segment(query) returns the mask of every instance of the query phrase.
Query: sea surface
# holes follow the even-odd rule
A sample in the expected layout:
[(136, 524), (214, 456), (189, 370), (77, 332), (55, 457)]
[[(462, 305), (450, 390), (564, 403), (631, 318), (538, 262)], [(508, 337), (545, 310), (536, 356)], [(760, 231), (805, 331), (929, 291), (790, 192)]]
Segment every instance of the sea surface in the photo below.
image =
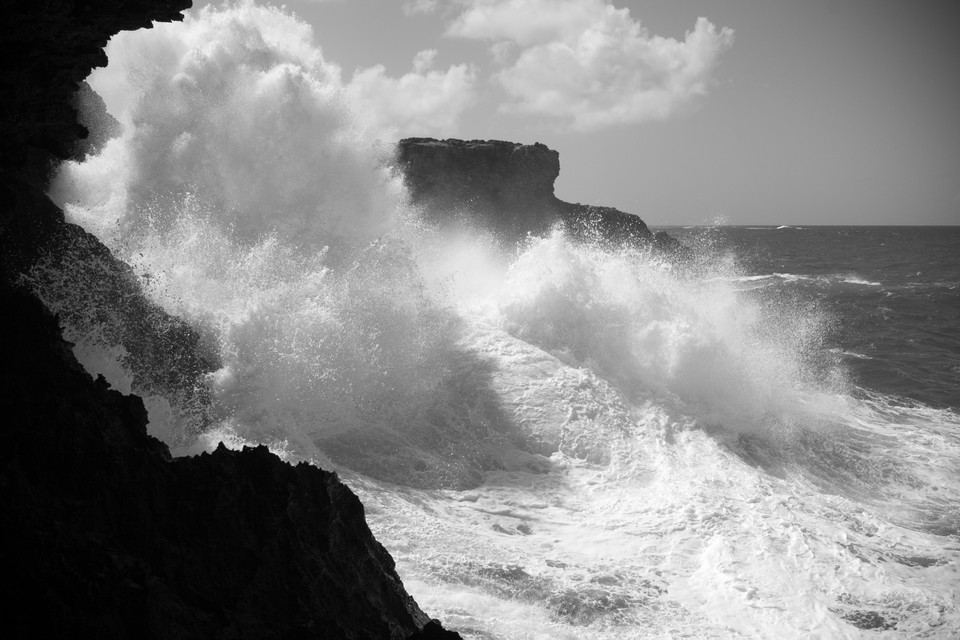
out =
[[(960, 227), (749, 227), (717, 226), (664, 229), (709, 256), (709, 267), (676, 277), (691, 288), (666, 304), (660, 299), (636, 315), (652, 315), (671, 325), (667, 341), (694, 327), (692, 360), (681, 374), (696, 379), (671, 381), (676, 394), (653, 390), (611, 402), (605, 382), (616, 379), (595, 363), (573, 365), (579, 380), (560, 400), (576, 416), (587, 413), (593, 421), (572, 420), (577, 429), (602, 431), (622, 418), (609, 460), (592, 460), (576, 451), (550, 455), (547, 469), (488, 472), (475, 490), (387, 497), (362, 482), (380, 536), (393, 541), (420, 599), (455, 627), (481, 638), (689, 638), (767, 637), (788, 638), (956, 637), (959, 632), (958, 601), (960, 546), (960, 259)], [(502, 369), (512, 369), (514, 347), (498, 349)], [(686, 313), (686, 303), (711, 316), (704, 326)], [(514, 411), (523, 413), (538, 403), (528, 395)], [(636, 295), (671, 296), (654, 285)], [(421, 521), (430, 533), (413, 535)]]
[(683, 261), (638, 247), (576, 241), (558, 230), (517, 242), (495, 237), (482, 221), (451, 211), (456, 224), (438, 228), (421, 220), (384, 148), (345, 102), (304, 24), (280, 10), (241, 5), (114, 37), (107, 49), (110, 64), (89, 79), (124, 129), (95, 156), (62, 165), (49, 194), (68, 214), (131, 266), (149, 299), (198, 328), (223, 365), (203, 381), (211, 404), (199, 413), (161, 386), (150, 386), (131, 372), (130, 351), (110, 339), (125, 319), (104, 311), (87, 265), (41, 263), (29, 279), (48, 304), (69, 319), (64, 329), (83, 365), (122, 391), (142, 395), (150, 413), (149, 430), (182, 456), (226, 445), (266, 444), (280, 456), (335, 469), (362, 499), (371, 528), (395, 559), (405, 585), (424, 610), (467, 638), (960, 638), (960, 232), (957, 228), (724, 226), (667, 229), (692, 249)]
[[(957, 283), (960, 272), (960, 227), (910, 227), (833, 226), (821, 227), (768, 226), (723, 226), (713, 230), (717, 242), (735, 251), (748, 274), (746, 287), (791, 289), (827, 304), (837, 323), (830, 339), (843, 354), (845, 363), (860, 386), (944, 408), (960, 409), (960, 290)], [(702, 230), (679, 227), (664, 229), (676, 237), (702, 237)]]

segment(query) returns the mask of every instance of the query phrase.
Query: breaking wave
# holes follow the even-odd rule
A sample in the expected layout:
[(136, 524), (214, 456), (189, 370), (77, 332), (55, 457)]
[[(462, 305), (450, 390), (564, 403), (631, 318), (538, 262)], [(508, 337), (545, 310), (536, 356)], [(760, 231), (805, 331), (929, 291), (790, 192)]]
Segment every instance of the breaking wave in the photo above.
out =
[[(51, 192), (70, 218), (97, 236), (131, 268), (148, 299), (208, 337), (220, 365), (202, 380), (209, 406), (201, 413), (178, 410), (176, 395), (154, 385), (144, 389), (123, 362), (124, 346), (104, 338), (103, 322), (75, 284), (38, 269), (34, 280), (54, 308), (77, 310), (66, 329), (86, 365), (120, 388), (150, 396), (150, 430), (182, 455), (217, 446), (264, 442), (285, 457), (337, 467), (368, 504), (368, 515), (421, 604), (468, 637), (633, 637), (650, 626), (659, 634), (855, 635), (865, 620), (899, 629), (960, 628), (945, 567), (923, 587), (916, 576), (957, 559), (940, 537), (960, 533), (958, 416), (854, 389), (828, 340), (836, 319), (814, 300), (781, 288), (743, 286), (787, 275), (750, 276), (706, 239), (688, 262), (675, 263), (643, 247), (602, 247), (572, 240), (559, 229), (506, 248), (481, 229), (434, 228), (419, 220), (386, 151), (360, 127), (306, 26), (284, 11), (246, 4), (115, 37), (107, 49), (111, 64), (89, 79), (124, 128), (97, 156), (62, 166)], [(848, 283), (874, 286), (849, 273)]]

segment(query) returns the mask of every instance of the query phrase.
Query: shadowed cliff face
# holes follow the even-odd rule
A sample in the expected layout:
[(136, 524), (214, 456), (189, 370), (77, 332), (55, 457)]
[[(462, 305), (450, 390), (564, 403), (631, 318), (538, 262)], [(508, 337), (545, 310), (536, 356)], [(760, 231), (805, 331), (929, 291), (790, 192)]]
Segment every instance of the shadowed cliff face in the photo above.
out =
[(134, 377), (138, 392), (162, 395), (174, 403), (187, 431), (204, 426), (210, 400), (204, 377), (221, 366), (214, 345), (194, 328), (179, 318), (170, 315), (146, 298), (132, 269), (117, 258), (95, 237), (76, 225), (65, 222), (63, 213), (34, 185), (16, 175), (6, 174), (0, 184), (0, 236), (4, 249), (0, 259), (0, 280), (30, 289), (59, 316), (62, 325), (77, 332), (96, 333), (105, 348), (122, 344), (124, 349), (123, 364)]
[(414, 201), (423, 206), (430, 217), (438, 220), (457, 214), (478, 215), (498, 231), (524, 234), (528, 231), (541, 232), (555, 221), (553, 186), (560, 170), (558, 153), (541, 144), (527, 145), (503, 141), (465, 141), (452, 139), (442, 141), (425, 138), (410, 138), (398, 143), (398, 161), (403, 170), (407, 186)]
[(672, 251), (678, 247), (676, 241), (663, 233), (653, 235), (639, 217), (613, 208), (564, 202), (554, 196), (554, 183), (560, 172), (559, 154), (542, 144), (527, 145), (502, 141), (411, 138), (399, 141), (397, 148), (397, 163), (403, 173), (413, 202), (422, 208), (428, 219), (437, 222), (463, 217), (476, 218), (506, 237), (524, 237), (527, 233), (540, 234), (559, 222), (574, 237), (614, 242), (651, 243), (661, 249)]
[[(94, 323), (106, 346), (123, 345), (127, 354), (124, 363), (135, 377), (138, 391), (168, 396), (194, 427), (203, 425), (209, 400), (203, 377), (220, 366), (214, 351), (193, 328), (146, 299), (131, 268), (113, 257), (105, 246), (78, 226), (66, 223), (62, 212), (43, 193), (51, 172), (59, 160), (82, 156), (105, 142), (104, 136), (119, 125), (106, 112), (102, 101), (83, 80), (94, 68), (107, 62), (103, 49), (111, 35), (121, 30), (150, 27), (153, 21), (180, 20), (191, 0), (65, 0), (54, 2), (15, 1), (0, 32), (0, 124), (0, 243), (0, 278), (11, 284), (27, 286), (49, 305), (53, 301), (45, 294), (50, 290), (71, 291), (74, 299), (70, 308), (55, 308), (65, 325), (89, 331), (82, 323)], [(94, 121), (95, 136), (77, 121), (80, 104)]]
[(220, 448), (212, 454), (172, 460), (165, 445), (146, 434), (146, 413), (139, 398), (112, 391), (102, 378), (94, 382), (80, 367), (59, 335), (55, 319), (29, 294), (8, 291), (0, 295), (2, 335), (17, 337), (0, 341), (0, 415), (4, 415), (4, 445), (0, 450), (0, 485), (4, 497), (0, 520), (7, 542), (0, 549), (4, 598), (2, 603), (5, 637), (272, 638), (291, 637), (404, 638), (418, 631), (429, 619), (405, 592), (388, 553), (370, 534), (359, 499), (332, 474), (304, 463), (292, 468), (262, 447), (237, 452)]
[(0, 155), (0, 169), (27, 172), (33, 181), (44, 181), (53, 161), (67, 158), (76, 151), (77, 140), (86, 137), (87, 130), (77, 122), (74, 94), (93, 68), (106, 64), (105, 46), (109, 38), (119, 31), (150, 27), (153, 21), (182, 20), (181, 12), (191, 6), (193, 0), (56, 0), (44, 2), (33, 0), (13, 0), (5, 4), (3, 15), (4, 24), (0, 31)]
[(55, 319), (39, 300), (46, 278), (63, 277), (68, 270), (88, 303), (104, 315), (124, 318), (113, 327), (117, 340), (136, 349), (155, 377), (151, 384), (190, 395), (200, 406), (205, 403), (200, 378), (216, 367), (195, 330), (146, 301), (130, 269), (85, 231), (64, 221), (63, 213), (42, 193), (54, 161), (84, 152), (85, 129), (77, 123), (74, 105), (91, 96), (77, 95), (79, 82), (104, 61), (103, 45), (118, 30), (150, 26), (151, 20), (177, 20), (190, 0), (16, 0), (6, 8), (0, 32), (0, 343), (0, 499), (0, 527), (7, 543), (0, 547), (0, 613), (4, 637), (191, 638), (457, 638), (426, 617), (404, 589), (388, 553), (371, 535), (358, 498), (331, 473), (303, 464), (292, 468), (262, 447), (172, 460), (166, 446), (146, 433), (147, 416), (140, 398), (113, 391), (101, 377), (95, 381), (79, 366)]

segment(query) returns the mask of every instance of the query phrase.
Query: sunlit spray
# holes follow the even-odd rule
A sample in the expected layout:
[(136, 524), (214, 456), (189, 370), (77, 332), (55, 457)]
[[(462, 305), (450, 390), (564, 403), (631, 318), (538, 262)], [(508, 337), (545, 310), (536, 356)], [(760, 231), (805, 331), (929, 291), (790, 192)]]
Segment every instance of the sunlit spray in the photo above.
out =
[[(960, 460), (956, 414), (895, 405), (886, 398), (860, 396), (824, 345), (834, 320), (817, 303), (761, 286), (708, 241), (680, 263), (644, 247), (573, 241), (561, 228), (508, 247), (477, 225), (432, 226), (420, 221), (386, 150), (358, 117), (333, 65), (315, 47), (309, 27), (283, 11), (244, 4), (113, 38), (107, 51), (111, 63), (89, 79), (123, 128), (96, 156), (62, 165), (51, 192), (71, 220), (94, 234), (130, 267), (146, 297), (205, 336), (219, 362), (202, 380), (209, 397), (201, 420), (185, 425), (178, 398), (158, 388), (143, 389), (123, 363), (127, 346), (114, 342), (75, 280), (39, 267), (32, 278), (53, 308), (83, 310), (64, 316), (83, 363), (123, 391), (151, 395), (150, 430), (180, 453), (263, 442), (285, 457), (336, 467), (365, 501), (369, 520), (420, 604), (468, 637), (594, 638), (683, 635), (769, 637), (856, 636), (846, 617), (881, 609), (911, 628), (960, 628), (950, 595), (951, 576), (938, 535), (956, 535), (929, 486), (960, 496), (949, 470)], [(919, 576), (916, 566), (893, 561), (887, 550), (897, 544), (945, 568)]]

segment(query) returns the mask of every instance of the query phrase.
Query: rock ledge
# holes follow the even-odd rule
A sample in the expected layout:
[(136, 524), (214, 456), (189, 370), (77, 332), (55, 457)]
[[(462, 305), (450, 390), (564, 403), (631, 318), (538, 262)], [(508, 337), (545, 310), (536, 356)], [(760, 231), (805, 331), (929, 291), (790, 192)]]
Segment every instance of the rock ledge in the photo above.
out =
[(560, 172), (559, 153), (539, 143), (531, 145), (495, 140), (475, 140), (407, 138), (397, 144), (396, 162), (404, 177), (414, 203), (420, 206), (431, 220), (442, 221), (461, 216), (478, 218), (504, 236), (522, 237), (529, 233), (540, 234), (560, 222), (573, 237), (648, 244), (673, 252), (679, 244), (665, 233), (652, 234), (640, 217), (613, 208), (564, 202), (554, 196), (554, 183)]

